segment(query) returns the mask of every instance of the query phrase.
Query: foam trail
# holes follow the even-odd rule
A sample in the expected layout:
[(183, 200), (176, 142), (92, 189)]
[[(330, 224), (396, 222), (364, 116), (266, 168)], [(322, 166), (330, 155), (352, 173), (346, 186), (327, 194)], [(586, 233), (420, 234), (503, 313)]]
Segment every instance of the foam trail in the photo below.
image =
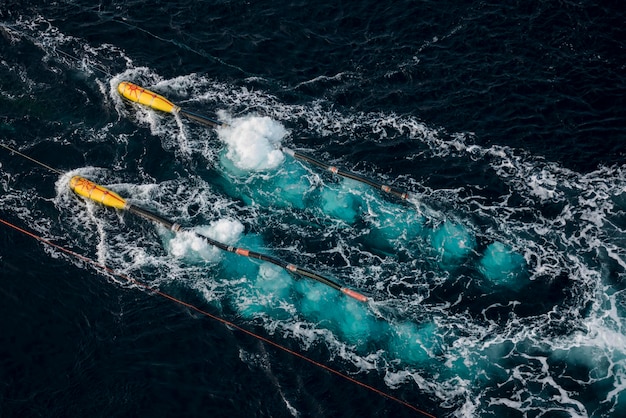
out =
[[(336, 185), (328, 185), (317, 189), (308, 178), (307, 173), (299, 164), (292, 161), (285, 163), (283, 153), (279, 150), (280, 142), (287, 132), (281, 124), (267, 117), (248, 116), (230, 121), (229, 125), (218, 128), (218, 135), (227, 148), (221, 159), (222, 167), (228, 172), (226, 181), (240, 183), (229, 188), (235, 196), (239, 195), (249, 204), (258, 204), (264, 206), (289, 206), (302, 209), (308, 206), (320, 209), (325, 215), (352, 224), (364, 213), (365, 201), (359, 196), (366, 193), (360, 183), (344, 178)], [(476, 243), (469, 229), (459, 223), (445, 222), (427, 235), (435, 252), (439, 257), (443, 268), (453, 267), (474, 250)], [(392, 220), (382, 221), (387, 224), (382, 227), (382, 231), (392, 241), (399, 238), (392, 233), (415, 235), (416, 227), (408, 226), (404, 228), (390, 227)], [(408, 216), (399, 216), (408, 221), (422, 223), (420, 217)], [(378, 203), (370, 206), (369, 211), (379, 211), (382, 205)], [(239, 181), (228, 178), (234, 175), (243, 179)], [(253, 173), (264, 172), (261, 177)]]

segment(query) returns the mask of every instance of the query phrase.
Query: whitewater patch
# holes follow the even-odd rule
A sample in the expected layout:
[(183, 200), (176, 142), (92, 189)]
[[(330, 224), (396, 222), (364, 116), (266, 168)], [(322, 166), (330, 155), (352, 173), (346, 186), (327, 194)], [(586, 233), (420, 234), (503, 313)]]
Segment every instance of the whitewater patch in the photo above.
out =
[(227, 244), (234, 244), (240, 237), (244, 230), (244, 226), (238, 220), (225, 219), (221, 219), (211, 223), (209, 226), (203, 226), (197, 227), (192, 230), (184, 230), (179, 232), (169, 241), (168, 246), (172, 255), (177, 258), (188, 258), (193, 256), (197, 256), (206, 261), (214, 262), (220, 260), (223, 251), (214, 246), (210, 245), (202, 238), (198, 234), (202, 235)]
[(284, 153), (279, 149), (281, 141), (287, 134), (287, 130), (278, 122), (268, 117), (252, 116), (234, 119), (228, 122), (228, 124), (217, 129), (219, 139), (227, 146), (226, 156), (239, 170), (258, 171), (274, 169), (284, 162)]

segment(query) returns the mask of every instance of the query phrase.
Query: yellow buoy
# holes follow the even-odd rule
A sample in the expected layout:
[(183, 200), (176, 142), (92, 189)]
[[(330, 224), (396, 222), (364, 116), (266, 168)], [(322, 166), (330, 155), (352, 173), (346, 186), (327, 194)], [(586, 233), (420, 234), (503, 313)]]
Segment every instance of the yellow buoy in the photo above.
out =
[(125, 209), (127, 205), (125, 200), (116, 193), (109, 190), (81, 176), (73, 176), (69, 183), (71, 189), (77, 194), (107, 206), (119, 209)]
[(118, 91), (121, 95), (130, 100), (153, 108), (154, 109), (170, 113), (177, 113), (180, 111), (180, 107), (175, 105), (167, 99), (160, 95), (129, 82), (125, 81), (118, 84)]

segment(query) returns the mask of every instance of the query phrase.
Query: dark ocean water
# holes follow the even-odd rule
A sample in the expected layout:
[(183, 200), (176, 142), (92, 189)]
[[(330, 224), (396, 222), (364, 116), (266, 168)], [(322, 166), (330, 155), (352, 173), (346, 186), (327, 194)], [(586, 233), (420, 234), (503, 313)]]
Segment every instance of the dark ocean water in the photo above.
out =
[[(438, 417), (618, 417), (626, 415), (626, 165), (626, 38), (624, 5), (617, 2), (528, 1), (499, 3), (439, 1), (356, 2), (182, 1), (0, 1), (0, 141), (62, 172), (54, 172), (2, 149), (0, 153), (0, 218), (114, 270), (117, 275), (0, 224), (0, 417), (168, 416), (289, 417), (420, 416), (409, 408), (125, 280), (128, 276), (245, 328)], [(369, 296), (363, 305), (323, 286), (262, 263), (220, 252), (186, 233), (174, 234), (144, 220), (82, 200), (69, 190), (68, 179), (78, 173), (198, 232), (303, 266)], [(184, 108), (230, 124), (215, 130), (122, 100), (116, 86), (125, 79), (159, 93)], [(280, 151), (282, 145), (383, 183), (412, 192), (406, 202), (303, 163)]]

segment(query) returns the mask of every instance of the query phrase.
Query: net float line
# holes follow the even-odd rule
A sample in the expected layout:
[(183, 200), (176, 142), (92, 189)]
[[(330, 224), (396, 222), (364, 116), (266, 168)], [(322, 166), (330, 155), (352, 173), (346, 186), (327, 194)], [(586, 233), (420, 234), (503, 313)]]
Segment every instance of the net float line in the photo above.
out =
[[(76, 194), (106, 206), (121, 210), (126, 210), (140, 217), (161, 225), (175, 233), (183, 230), (179, 224), (146, 209), (132, 204), (118, 194), (81, 176), (72, 176), (69, 182), (69, 186)], [(207, 243), (224, 251), (234, 253), (238, 255), (271, 263), (297, 275), (315, 280), (361, 302), (367, 302), (367, 297), (356, 291), (340, 285), (332, 280), (311, 271), (268, 255), (247, 249), (226, 244), (194, 231), (188, 230)]]
[[(228, 125), (221, 122), (196, 113), (184, 110), (161, 95), (158, 94), (127, 81), (123, 81), (118, 84), (118, 92), (125, 98), (129, 100), (149, 107), (156, 110), (172, 114), (180, 114), (201, 124), (215, 128)], [(338, 176), (354, 180), (360, 182), (404, 200), (408, 199), (412, 196), (409, 192), (384, 184), (369, 179), (357, 174), (343, 170), (300, 152), (292, 150), (286, 147), (281, 147), (281, 150), (298, 160), (317, 166)]]

